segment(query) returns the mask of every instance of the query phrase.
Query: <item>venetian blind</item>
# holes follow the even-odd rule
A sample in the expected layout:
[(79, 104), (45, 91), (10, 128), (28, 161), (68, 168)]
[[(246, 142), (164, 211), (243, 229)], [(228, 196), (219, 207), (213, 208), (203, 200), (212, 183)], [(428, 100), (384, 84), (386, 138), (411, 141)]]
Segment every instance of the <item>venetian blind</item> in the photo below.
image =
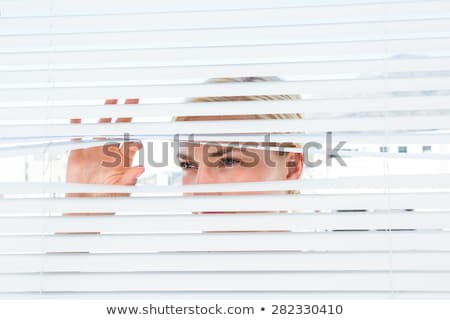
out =
[[(388, 0), (357, 0), (315, 1), (302, 0), (214, 1), (126, 1), (0, 0), (0, 195), (0, 297), (164, 297), (168, 298), (349, 297), (450, 297), (450, 1)], [(307, 166), (299, 180), (181, 185), (179, 169), (169, 166), (166, 170), (146, 164), (146, 172), (135, 185), (115, 185), (66, 183), (63, 176), (69, 151), (126, 139), (161, 144), (177, 138), (181, 141), (212, 142), (217, 144), (263, 142), (269, 132), (271, 142), (294, 142), (301, 145), (288, 150), (303, 154), (309, 141), (323, 146), (309, 149), (308, 162), (322, 160), (321, 166)], [(300, 100), (260, 101), (192, 102), (195, 97), (299, 95)], [(247, 115), (301, 113), (302, 119), (251, 119)], [(243, 82), (211, 82), (210, 79), (260, 77), (269, 81)], [(116, 197), (66, 197), (65, 193), (117, 193)], [(172, 121), (175, 116), (216, 116), (207, 121)], [(97, 122), (98, 118), (118, 118), (133, 117), (133, 122)], [(246, 120), (221, 120), (226, 115), (243, 115)], [(346, 142), (337, 154), (328, 152), (340, 142)], [(287, 190), (299, 190), (301, 194), (283, 194)], [(127, 99), (139, 99), (139, 104), (129, 104)], [(196, 214), (192, 212), (218, 212), (222, 214)], [(114, 104), (105, 104), (105, 99), (116, 99)], [(82, 119), (80, 123), (70, 123), (70, 119)], [(346, 166), (336, 161), (340, 155)]]

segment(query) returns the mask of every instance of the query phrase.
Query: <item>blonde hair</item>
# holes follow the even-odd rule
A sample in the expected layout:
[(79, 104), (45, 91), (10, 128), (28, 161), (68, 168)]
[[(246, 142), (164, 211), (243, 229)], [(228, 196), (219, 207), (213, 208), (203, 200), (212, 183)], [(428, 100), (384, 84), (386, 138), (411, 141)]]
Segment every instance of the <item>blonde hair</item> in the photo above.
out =
[[(241, 101), (252, 101), (275, 100), (301, 100), (301, 95), (252, 95), (250, 96), (213, 96), (192, 98), (187, 101), (192, 102), (218, 102)], [(207, 83), (224, 83), (247, 82), (282, 81), (279, 77), (272, 76), (266, 77), (238, 77), (216, 78), (212, 78), (207, 81)], [(302, 119), (302, 115), (299, 113), (282, 113), (280, 114), (259, 114), (251, 115), (258, 119)], [(286, 143), (270, 143), (271, 146), (283, 146), (300, 147), (300, 144), (290, 142)], [(174, 121), (192, 121), (193, 116), (179, 116), (175, 117)], [(301, 192), (296, 190), (289, 190), (288, 194), (297, 194)], [(230, 117), (240, 117), (243, 115), (233, 115)], [(195, 116), (196, 119), (201, 119), (202, 117)], [(285, 152), (279, 151), (282, 155)]]
[[(187, 101), (192, 102), (217, 102), (240, 101), (252, 101), (275, 100), (301, 100), (301, 95), (253, 95), (251, 96), (218, 96), (202, 97), (192, 98)], [(245, 82), (253, 82), (276, 81), (282, 81), (277, 77), (272, 76), (268, 77), (240, 77), (218, 78), (213, 78), (208, 80), (207, 83), (222, 83)], [(254, 118), (261, 119), (301, 119), (302, 115), (299, 113), (285, 113), (283, 114), (256, 114)], [(175, 121), (190, 121), (191, 117), (189, 116), (180, 116), (175, 118)]]

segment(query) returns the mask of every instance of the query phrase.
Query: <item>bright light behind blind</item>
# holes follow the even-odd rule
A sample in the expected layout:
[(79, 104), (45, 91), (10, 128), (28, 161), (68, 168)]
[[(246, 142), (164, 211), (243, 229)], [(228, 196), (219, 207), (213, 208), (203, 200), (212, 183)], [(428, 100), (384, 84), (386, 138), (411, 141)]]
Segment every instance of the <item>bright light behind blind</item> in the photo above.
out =
[[(199, 297), (450, 297), (450, 1), (388, 0), (356, 0), (160, 1), (58, 1), (0, 1), (0, 297), (68, 296)], [(305, 168), (300, 180), (181, 185), (180, 170), (173, 161), (174, 148), (163, 149), (177, 135), (180, 142), (190, 141), (222, 145), (233, 142), (250, 150), (279, 150), (277, 146), (248, 145), (252, 142), (266, 142), (268, 132), (272, 143), (294, 142), (300, 145), (284, 150), (305, 155)], [(140, 140), (145, 144), (134, 163), (144, 161), (146, 170), (135, 185), (65, 183), (65, 174), (69, 151), (123, 141), (125, 134), (133, 141)], [(193, 102), (194, 97), (300, 95), (300, 100), (221, 101)], [(302, 114), (302, 119), (254, 119), (254, 114)], [(114, 193), (113, 197), (65, 197), (65, 193)], [(210, 79), (258, 77), (269, 81), (221, 82)], [(172, 121), (174, 116), (210, 116), (207, 121)], [(156, 159), (169, 154), (166, 166), (150, 165), (148, 149)], [(133, 117), (133, 121), (98, 122), (98, 118), (118, 118)], [(225, 120), (229, 116), (239, 115), (242, 120)], [(301, 194), (285, 194), (286, 190), (300, 190)], [(114, 104), (105, 104), (106, 99), (117, 99)], [(82, 119), (80, 123), (70, 123), (70, 119)], [(140, 99), (131, 105), (129, 99)]]

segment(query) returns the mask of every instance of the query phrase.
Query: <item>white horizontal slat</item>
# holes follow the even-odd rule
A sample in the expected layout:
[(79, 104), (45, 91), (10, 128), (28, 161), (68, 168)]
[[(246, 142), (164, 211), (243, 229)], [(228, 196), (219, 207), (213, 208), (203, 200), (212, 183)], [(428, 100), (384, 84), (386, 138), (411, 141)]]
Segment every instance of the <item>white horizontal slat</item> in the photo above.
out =
[(0, 252), (5, 254), (32, 253), (132, 253), (198, 251), (345, 251), (396, 251), (417, 250), (450, 251), (450, 232), (436, 231), (354, 231), (304, 232), (299, 233), (291, 232), (210, 232), (199, 234), (182, 233), (178, 234), (118, 235), (67, 234), (49, 235), (1, 236), (0, 241)]
[[(157, 194), (161, 194), (197, 192), (215, 192), (238, 191), (276, 191), (294, 189), (301, 187), (309, 188), (308, 186), (314, 185), (314, 181), (306, 181), (284, 180), (282, 181), (248, 182), (242, 183), (208, 184), (185, 185), (177, 186), (142, 185), (138, 186), (102, 185), (88, 184), (81, 184), (35, 183), (31, 182), (23, 183), (0, 183), (0, 193), (5, 194), (19, 194), (60, 193), (80, 193), (93, 192), (98, 193), (102, 192), (119, 193), (134, 193), (147, 192)], [(441, 182), (437, 176), (433, 177), (428, 177), (432, 183), (446, 183), (445, 174)], [(410, 178), (417, 179), (414, 175)]]
[[(108, 117), (151, 117), (181, 115), (225, 115), (258, 114), (272, 113), (276, 110), (279, 113), (299, 113), (301, 110), (301, 102), (294, 100), (286, 101), (247, 101), (225, 102), (192, 103), (166, 104), (150, 104), (128, 105), (130, 104), (110, 105), (72, 106), (52, 106), (30, 107), (8, 107), (0, 108), (0, 116), (5, 120), (24, 120), (28, 119), (33, 120), (38, 120), (61, 119), (95, 117), (93, 118)], [(444, 100), (450, 101), (450, 97)]]
[(145, 84), (161, 84), (174, 82), (185, 83), (203, 81), (208, 78), (257, 76), (264, 77), (268, 75), (276, 75), (280, 77), (293, 77), (304, 80), (312, 80), (320, 78), (330, 79), (341, 78), (348, 75), (371, 74), (402, 72), (417, 72), (442, 71), (443, 66), (450, 66), (450, 57), (422, 58), (406, 58), (399, 59), (392, 58), (386, 59), (343, 61), (299, 62), (269, 63), (259, 63), (227, 65), (170, 66), (162, 67), (125, 67), (119, 68), (112, 66), (108, 68), (78, 68), (75, 64), (66, 68), (57, 68), (59, 66), (43, 67), (39, 69), (7, 71), (1, 71), (5, 75), (0, 80), (0, 88), (46, 86), (49, 81), (60, 87), (66, 83), (91, 85), (96, 82), (107, 84), (124, 84), (128, 83)]
[(250, 120), (228, 121), (209, 121), (169, 122), (139, 123), (128, 124), (124, 123), (96, 124), (82, 124), (72, 125), (68, 124), (42, 125), (6, 125), (0, 128), (0, 135), (6, 138), (18, 138), (30, 136), (53, 137), (87, 136), (91, 135), (98, 136), (108, 136), (110, 135), (121, 136), (125, 133), (129, 133), (133, 135), (141, 133), (146, 134), (157, 134), (162, 132), (174, 135), (178, 133), (182, 134), (211, 133), (217, 133), (219, 127), (221, 131), (236, 132), (251, 132), (252, 130), (259, 132), (264, 128), (264, 132), (277, 132), (282, 126), (284, 130), (296, 131), (300, 128), (304, 129), (305, 120), (290, 120)]
[(450, 153), (443, 153), (445, 154), (439, 153), (408, 153), (406, 154), (394, 152), (375, 152), (353, 151), (343, 151), (338, 154), (347, 157), (362, 157), (381, 158), (385, 158), (408, 159), (416, 159), (439, 160), (450, 160)]
[[(434, 131), (402, 132), (390, 131), (389, 133), (371, 132), (333, 132), (333, 141), (347, 141), (350, 143), (366, 143), (387, 145), (390, 144), (446, 144), (450, 141), (450, 134), (443, 131)], [(250, 134), (217, 134), (213, 135), (203, 134), (198, 134), (193, 136), (193, 141), (225, 141), (248, 142), (264, 142), (265, 133), (255, 134)], [(270, 142), (298, 142), (304, 144), (310, 141), (315, 141), (324, 144), (326, 143), (327, 133), (318, 134), (296, 133), (270, 133)], [(173, 141), (173, 135), (164, 136), (152, 135), (147, 136), (152, 139)], [(180, 140), (189, 140), (189, 135), (180, 135)], [(146, 134), (141, 136), (133, 136), (133, 138), (145, 138)]]
[(193, 252), (191, 253), (161, 253), (139, 254), (82, 254), (10, 255), (0, 255), (0, 273), (66, 272), (125, 272), (176, 271), (333, 271), (450, 271), (450, 252), (357, 252), (330, 252), (326, 253), (312, 252), (255, 252), (251, 253), (227, 252)]
[(32, 68), (49, 68), (49, 66), (56, 66), (60, 68), (83, 67), (97, 68), (116, 67), (188, 66), (218, 64), (274, 63), (287, 62), (320, 61), (347, 61), (369, 59), (382, 59), (392, 57), (412, 56), (428, 57), (448, 57), (450, 53), (448, 42), (443, 38), (434, 39), (400, 40), (387, 40), (360, 42), (323, 43), (259, 46), (209, 47), (187, 48), (151, 49), (110, 50), (90, 51), (80, 51), (20, 53), (0, 53), (0, 70), (26, 70)]
[(161, 31), (132, 31), (87, 33), (20, 35), (0, 35), (0, 52), (25, 52), (77, 50), (114, 49), (147, 48), (169, 48), (248, 45), (277, 44), (290, 44), (353, 41), (365, 41), (387, 39), (417, 39), (434, 38), (440, 36), (450, 36), (450, 19), (429, 19), (431, 20), (362, 23), (342, 23), (323, 25), (280, 26), (272, 27), (251, 27), (239, 28)]
[[(71, 151), (76, 149), (99, 146), (104, 146), (105, 142), (93, 142), (83, 142), (80, 144), (69, 142), (26, 145), (21, 145), (12, 147), (0, 148), (0, 158), (9, 157), (16, 157), (22, 155), (50, 153)], [(339, 155), (346, 157), (360, 157), (383, 158), (406, 159), (446, 160), (450, 160), (450, 153), (406, 153), (384, 152), (345, 151), (340, 151)], [(200, 144), (206, 144), (210, 146), (218, 146), (231, 147), (239, 149), (252, 150), (280, 151), (298, 153), (303, 153), (303, 148), (291, 147), (271, 147), (255, 145), (251, 146), (244, 144), (234, 143), (232, 144), (228, 143), (206, 142), (200, 142)], [(328, 150), (320, 149), (311, 149), (307, 151), (308, 155), (321, 154), (327, 155)], [(108, 141), (111, 143), (120, 143), (120, 141)]]
[[(14, 157), (33, 154), (42, 154), (60, 152), (65, 152), (79, 149), (82, 147), (90, 147), (103, 146), (105, 143), (97, 142), (87, 142), (82, 144), (66, 143), (53, 144), (53, 143), (34, 145), (17, 146), (4, 148), (0, 148), (0, 158)], [(441, 161), (450, 160), (450, 154), (446, 153), (408, 153), (380, 152), (346, 151), (340, 151), (339, 154), (344, 157), (359, 157), (380, 158), (387, 159), (391, 158), (398, 159), (416, 159), (437, 160)], [(210, 145), (229, 147), (233, 146), (235, 148), (249, 150), (257, 150), (278, 151), (298, 153), (304, 153), (302, 148), (251, 146), (247, 146), (233, 143), (233, 145), (226, 143), (206, 143)], [(314, 149), (312, 150), (308, 150), (308, 155), (321, 154), (327, 156), (327, 150), (320, 150)], [(120, 143), (120, 141), (112, 141), (115, 143)], [(206, 144), (205, 142), (201, 142), (199, 143)]]
[(371, 131), (369, 130), (388, 132), (392, 130), (417, 130), (450, 129), (449, 116), (411, 116), (409, 117), (386, 117), (307, 120), (290, 119), (248, 120), (236, 120), (196, 121), (174, 122), (128, 123), (87, 124), (19, 125), (5, 125), (0, 128), (0, 135), (6, 138), (25, 138), (30, 136), (51, 138), (56, 137), (62, 138), (67, 137), (89, 137), (93, 136), (112, 137), (119, 137), (127, 133), (133, 136), (143, 134), (158, 134), (162, 132), (173, 135), (180, 134), (212, 134), (220, 132), (224, 134), (233, 133), (268, 133), (291, 132), (323, 132), (346, 131)]
[(420, 291), (404, 291), (400, 292), (396, 291), (377, 292), (371, 291), (355, 291), (347, 292), (340, 290), (332, 291), (303, 292), (299, 291), (245, 291), (239, 292), (227, 291), (204, 291), (200, 292), (186, 291), (150, 291), (128, 292), (67, 292), (49, 293), (45, 292), (29, 293), (0, 293), (0, 298), (5, 299), (31, 299), (36, 300), (59, 299), (63, 298), (68, 299), (145, 299), (190, 300), (194, 299), (198, 300), (225, 299), (245, 299), (249, 300), (256, 299), (292, 299), (351, 299), (355, 300), (366, 299), (391, 299), (395, 298), (402, 299), (446, 299), (450, 298), (450, 292)]
[[(346, 141), (350, 143), (379, 144), (383, 145), (394, 144), (447, 144), (450, 139), (450, 133), (445, 133), (442, 131), (430, 131), (426, 133), (408, 132), (404, 133), (394, 132), (390, 131), (388, 135), (381, 132), (375, 133), (357, 132), (349, 133), (333, 132), (333, 141)], [(231, 141), (240, 142), (264, 142), (267, 133), (258, 133), (250, 134), (216, 134), (212, 135), (204, 134), (197, 134), (190, 138), (189, 135), (179, 134), (180, 141), (208, 141), (227, 142)], [(295, 142), (303, 144), (310, 141), (315, 141), (324, 144), (326, 143), (326, 133), (320, 134), (290, 133), (285, 134), (281, 133), (270, 133), (270, 142)], [(15, 144), (45, 141), (47, 142), (43, 144), (35, 144), (37, 151), (45, 145), (51, 148), (51, 146), (61, 144), (62, 149), (55, 148), (58, 150), (66, 150), (68, 141), (59, 142), (60, 139), (46, 136), (28, 136), (19, 138), (14, 137), (6, 138), (0, 138), (0, 143), (7, 144)], [(130, 142), (134, 139), (149, 139), (157, 141), (173, 141), (175, 135), (171, 134), (142, 134), (140, 135), (130, 135)], [(78, 142), (79, 146), (90, 146), (99, 141), (84, 139)], [(113, 141), (123, 141), (124, 137), (116, 137)], [(58, 142), (52, 142), (56, 139)]]
[(308, 1), (288, 0), (280, 0), (275, 2), (272, 0), (247, 1), (244, 3), (235, 0), (231, 1), (217, 1), (213, 3), (203, 0), (190, 1), (188, 5), (185, 1), (171, 1), (169, 4), (163, 1), (158, 1), (144, 2), (137, 0), (128, 1), (126, 7), (120, 0), (109, 1), (109, 5), (105, 7), (103, 1), (90, 1), (84, 0), (73, 3), (65, 2), (61, 3), (47, 0), (34, 1), (28, 3), (25, 11), (21, 2), (17, 3), (13, 1), (4, 4), (3, 15), (17, 17), (67, 15), (90, 15), (100, 13), (104, 15), (115, 14), (151, 12), (160, 13), (172, 12), (209, 11), (236, 10), (244, 10), (264, 8), (284, 8), (299, 7), (303, 8), (314, 7), (318, 7), (326, 10), (329, 6), (331, 11), (341, 6), (346, 6), (351, 8), (356, 5), (358, 10), (361, 5), (372, 4), (384, 4), (388, 5), (394, 3), (421, 3), (424, 1), (398, 0), (341, 0), (337, 2), (333, 0)]
[[(65, 142), (53, 143), (53, 142), (41, 144), (23, 145), (16, 146), (12, 147), (6, 147), (0, 148), (0, 158), (14, 157), (18, 156), (22, 156), (32, 154), (42, 154), (48, 152), (63, 152), (85, 148), (103, 146), (105, 143), (105, 141), (78, 141), (78, 145), (75, 141), (69, 142)], [(109, 142), (118, 144), (123, 141), (110, 139)]]
[[(62, 152), (74, 150), (82, 148), (101, 146), (105, 145), (105, 141), (101, 142), (97, 141), (97, 142), (91, 141), (93, 142), (82, 142), (82, 144), (76, 144), (69, 142), (40, 144), (15, 146), (13, 147), (0, 148), (0, 158), (7, 157), (15, 157), (21, 155), (36, 154), (40, 154), (48, 152)], [(236, 148), (243, 149), (263, 150), (274, 151), (279, 151), (301, 153), (303, 149), (292, 147), (276, 147), (254, 146), (248, 147), (239, 144), (227, 145), (219, 143), (207, 143), (210, 145), (218, 146), (223, 145), (228, 147), (232, 146)], [(450, 157), (450, 155), (442, 154), (430, 154), (428, 158), (437, 159), (441, 160)], [(118, 144), (122, 141), (110, 141), (110, 143), (116, 143)], [(386, 156), (396, 155), (387, 153), (386, 153)], [(199, 142), (203, 144), (205, 142)]]
[(345, 194), (289, 195), (259, 195), (219, 196), (213, 195), (207, 196), (133, 197), (121, 197), (104, 199), (100, 198), (61, 198), (39, 199), (0, 199), (0, 214), (27, 213), (72, 212), (122, 212), (126, 213), (147, 212), (163, 212), (196, 211), (209, 212), (295, 210), (314, 210), (321, 209), (325, 210), (382, 209), (445, 209), (450, 206), (449, 193), (440, 192), (432, 193), (418, 193), (361, 194)]
[(298, 291), (331, 291), (335, 290), (350, 291), (428, 291), (447, 292), (450, 285), (450, 272), (308, 272), (235, 272), (231, 273), (219, 272), (197, 273), (193, 272), (177, 273), (168, 273), (156, 272), (154, 273), (130, 273), (125, 275), (121, 273), (63, 274), (46, 274), (0, 275), (1, 292), (54, 292), (63, 291), (67, 292), (76, 291), (146, 291), (150, 290), (159, 291)]
[(433, 189), (442, 188), (450, 188), (450, 174), (411, 174), (376, 176), (350, 176), (334, 178), (320, 178), (293, 180), (265, 181), (261, 182), (226, 183), (208, 184), (178, 185), (163, 186), (155, 185), (139, 185), (135, 186), (88, 184), (60, 183), (8, 182), (0, 183), (0, 193), (5, 195), (8, 194), (34, 194), (75, 193), (144, 193), (161, 194), (202, 192), (200, 193), (223, 192), (270, 191), (281, 191), (297, 189), (304, 191), (326, 189), (344, 189), (348, 188), (363, 189), (363, 188), (374, 189), (378, 188), (385, 189), (387, 185), (391, 190), (396, 188), (413, 189), (422, 189), (429, 188)]
[[(447, 144), (450, 140), (450, 134), (445, 133), (441, 133), (438, 131), (433, 131), (426, 133), (419, 133), (415, 132), (407, 133), (389, 132), (389, 134), (377, 133), (345, 133), (333, 132), (333, 141), (347, 141), (350, 143), (377, 144), (381, 145), (396, 144)], [(299, 134), (292, 134), (292, 140), (288, 141), (316, 141), (324, 143), (326, 140), (325, 134), (320, 135), (314, 134), (307, 134), (303, 135)], [(272, 134), (271, 136), (271, 140), (282, 140), (286, 141), (287, 136)], [(251, 136), (247, 137), (242, 136), (232, 141), (238, 141), (243, 140), (247, 141), (252, 138)], [(225, 136), (220, 138), (216, 138), (216, 142), (219, 139), (226, 140)], [(227, 141), (231, 140), (229, 136)], [(257, 142), (256, 137), (253, 137)]]
[(338, 80), (295, 81), (279, 82), (249, 82), (218, 84), (217, 83), (201, 84), (162, 85), (106, 86), (57, 87), (43, 88), (20, 88), (0, 89), (0, 101), (6, 102), (35, 101), (54, 101), (67, 100), (71, 101), (82, 100), (104, 100), (113, 93), (119, 97), (137, 97), (145, 99), (158, 98), (176, 98), (210, 96), (234, 96), (257, 95), (296, 94), (337, 95), (342, 96), (361, 93), (384, 93), (398, 91), (450, 90), (450, 77), (422, 77), (420, 78), (361, 79)]
[(267, 1), (262, 1), (258, 4), (251, 2), (246, 5), (238, 4), (234, 1), (226, 2), (222, 1), (216, 4), (209, 4), (204, 1), (200, 1), (190, 2), (189, 5), (180, 1), (172, 2), (170, 6), (160, 1), (153, 1), (149, 3), (134, 0), (128, 2), (127, 7), (120, 2), (111, 0), (107, 8), (98, 1), (94, 2), (80, 1), (76, 4), (64, 3), (56, 3), (49, 0), (40, 0), (42, 1), (29, 2), (26, 10), (16, 4), (8, 2), (4, 4), (5, 16), (12, 17), (39, 17), (43, 16), (90, 15), (98, 13), (104, 15), (121, 13), (122, 14), (126, 13), (153, 12), (157, 13), (176, 12), (187, 12), (195, 10), (210, 11), (238, 9), (248, 9), (280, 7), (288, 7), (295, 6), (295, 1), (289, 0), (284, 0), (276, 6), (271, 0)]
[(308, 230), (352, 230), (365, 229), (369, 230), (382, 229), (417, 229), (421, 230), (430, 229), (450, 229), (450, 213), (435, 213), (431, 212), (423, 213), (403, 212), (405, 213), (365, 213), (295, 214), (251, 214), (211, 215), (188, 215), (184, 214), (176, 215), (126, 216), (92, 216), (84, 217), (80, 216), (52, 217), (0, 217), (0, 235), (9, 234), (33, 234), (69, 232), (136, 233), (169, 233), (188, 232), (192, 233), (204, 231), (251, 231), (284, 230), (296, 232)]
[[(142, 13), (124, 14), (119, 13), (103, 15), (100, 11), (95, 15), (82, 15), (43, 17), (9, 18), (4, 16), (0, 22), (0, 35), (7, 34), (24, 34), (45, 33), (50, 30), (50, 24), (52, 32), (87, 32), (121, 30), (153, 30), (196, 29), (212, 27), (221, 28), (270, 25), (314, 24), (336, 22), (381, 21), (418, 19), (430, 17), (446, 17), (450, 9), (449, 2), (442, 1), (428, 1), (420, 3), (416, 1), (412, 3), (400, 2), (361, 4), (356, 3), (351, 6), (338, 6), (326, 7), (320, 6), (300, 7), (301, 3), (295, 2), (297, 7), (242, 10), (199, 11), (177, 12)], [(28, 13), (22, 11), (22, 15)]]
[(182, 115), (229, 115), (283, 113), (324, 113), (329, 112), (336, 113), (376, 111), (385, 112), (389, 111), (434, 110), (449, 110), (450, 96), (420, 96), (418, 97), (398, 97), (363, 99), (315, 99), (310, 100), (250, 101), (191, 103), (151, 104), (141, 104), (135, 105), (131, 104), (103, 105), (63, 105), (55, 106), (47, 105), (24, 107), (0, 107), (0, 117), (4, 120), (39, 120), (83, 118), (120, 117), (150, 117)]

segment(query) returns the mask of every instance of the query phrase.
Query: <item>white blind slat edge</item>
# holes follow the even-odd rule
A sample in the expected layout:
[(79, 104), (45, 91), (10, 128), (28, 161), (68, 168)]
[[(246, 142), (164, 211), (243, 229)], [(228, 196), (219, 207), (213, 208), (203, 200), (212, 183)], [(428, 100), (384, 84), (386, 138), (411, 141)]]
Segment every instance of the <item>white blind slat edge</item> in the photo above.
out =
[(49, 64), (49, 56), (51, 52), (51, 66), (57, 66), (67, 68), (72, 66), (97, 68), (134, 66), (138, 67), (149, 66), (189, 66), (210, 64), (265, 63), (320, 61), (346, 61), (370, 59), (383, 59), (393, 57), (399, 58), (405, 55), (420, 57), (449, 57), (449, 50), (446, 39), (441, 37), (433, 39), (378, 40), (374, 41), (317, 43), (307, 44), (265, 45), (243, 46), (155, 49), (141, 48), (130, 48), (122, 50), (107, 49), (84, 51), (80, 50), (74, 51), (29, 52), (1, 53), (0, 70), (17, 70), (18, 66), (23, 70), (31, 67), (48, 68)]
[(0, 255), (0, 273), (64, 272), (137, 272), (160, 271), (292, 271), (335, 271), (339, 270), (356, 271), (360, 270), (371, 271), (450, 271), (449, 252), (370, 252), (328, 252), (324, 253), (316, 252), (287, 253), (283, 252), (255, 252), (251, 253), (219, 252), (209, 253), (193, 252), (191, 253), (121, 254), (58, 254), (36, 255)]
[(438, 231), (358, 231), (354, 230), (327, 232), (277, 232), (273, 231), (259, 232), (237, 232), (226, 230), (220, 232), (190, 233), (168, 234), (149, 234), (145, 235), (137, 234), (129, 235), (93, 234), (65, 234), (51, 235), (1, 236), (0, 252), (6, 254), (35, 253), (125, 253), (216, 251), (324, 251), (408, 251), (412, 250), (427, 251), (450, 251), (450, 232)]
[(112, 90), (117, 97), (139, 97), (143, 99), (154, 98), (178, 98), (212, 96), (237, 96), (260, 95), (293, 94), (308, 94), (345, 95), (365, 92), (366, 94), (385, 93), (401, 91), (449, 90), (450, 77), (446, 76), (438, 77), (427, 76), (429, 77), (406, 78), (356, 79), (301, 81), (278, 81), (256, 82), (194, 84), (151, 85), (107, 86), (103, 85), (95, 86), (38, 88), (24, 89), (20, 88), (6, 89), (0, 89), (2, 103), (39, 100), (54, 102), (62, 100), (89, 100), (94, 99), (104, 100), (111, 95)]
[(108, 198), (107, 202), (101, 198), (65, 198), (43, 199), (0, 199), (0, 214), (27, 213), (70, 212), (120, 212), (133, 213), (146, 211), (150, 212), (203, 211), (201, 212), (256, 211), (301, 210), (315, 210), (320, 209), (324, 210), (381, 209), (422, 209), (437, 210), (449, 208), (449, 192), (418, 193), (361, 194), (304, 194), (300, 196), (294, 195), (259, 195), (219, 196), (215, 195), (203, 196), (177, 197), (173, 196), (163, 197), (124, 197)]
[[(63, 50), (88, 49), (126, 49), (132, 47), (142, 47), (142, 39), (145, 39), (145, 48), (171, 48), (194, 47), (247, 45), (317, 43), (327, 42), (388, 40), (399, 39), (423, 39), (450, 36), (450, 16), (446, 19), (425, 19), (417, 21), (396, 21), (343, 23), (320, 25), (302, 25), (263, 27), (255, 26), (220, 29), (215, 28), (191, 30), (138, 31), (66, 33), (52, 33), (28, 35), (0, 35), (0, 52), (47, 51), (50, 43), (52, 48), (57, 51)], [(122, 42), (125, 38), (127, 42)]]
[(450, 285), (450, 272), (339, 272), (286, 272), (236, 272), (230, 273), (224, 272), (192, 273), (169, 273), (117, 274), (112, 273), (84, 274), (46, 274), (0, 275), (1, 284), (0, 292), (73, 291), (146, 291), (150, 288), (159, 291), (268, 291), (323, 291), (330, 290), (353, 291), (379, 291), (383, 292), (396, 291), (434, 291), (447, 292)]
[(298, 214), (260, 214), (204, 215), (169, 215), (133, 216), (100, 216), (76, 217), (71, 216), (59, 217), (0, 217), (0, 235), (61, 233), (66, 232), (92, 232), (133, 234), (134, 233), (167, 233), (213, 231), (231, 230), (235, 231), (288, 230), (294, 232), (298, 232), (310, 230), (358, 230), (393, 229), (440, 230), (445, 229), (450, 230), (450, 213), (437, 213), (433, 212), (421, 213), (410, 212), (398, 213), (341, 213), (326, 214), (308, 214), (304, 213)]
[[(401, 97), (356, 99), (333, 99), (262, 101), (240, 101), (218, 102), (191, 103), (141, 104), (93, 105), (44, 105), (16, 107), (0, 107), (0, 115), (3, 120), (40, 120), (82, 118), (118, 117), (157, 117), (164, 116), (231, 115), (278, 113), (303, 113), (307, 114), (320, 113), (328, 113), (367, 112), (371, 111), (386, 112), (390, 111), (435, 110), (449, 110), (450, 96), (419, 96), (417, 97)], [(333, 108), (337, 104), (341, 104), (339, 109)]]
[(450, 188), (450, 174), (441, 173), (443, 174), (409, 174), (381, 176), (350, 176), (335, 178), (323, 178), (292, 180), (286, 180), (255, 182), (202, 184), (173, 186), (145, 185), (130, 186), (112, 185), (91, 184), (28, 182), (0, 182), (0, 193), (5, 194), (27, 194), (58, 193), (147, 193), (161, 194), (203, 192), (231, 192), (254, 191), (278, 191), (298, 189), (305, 191), (319, 189), (335, 189), (356, 188), (360, 189), (367, 188), (371, 189), (380, 188), (384, 188), (388, 182), (391, 188), (420, 189), (431, 188), (435, 190), (438, 188)]
[(397, 2), (362, 4), (355, 3), (351, 6), (340, 6), (326, 7), (320, 6), (304, 7), (272, 8), (245, 10), (196, 11), (186, 12), (152, 12), (122, 13), (118, 12), (106, 14), (100, 12), (83, 15), (59, 16), (54, 14), (50, 17), (16, 17), (5, 14), (0, 24), (2, 30), (0, 34), (11, 34), (11, 29), (20, 34), (48, 32), (50, 22), (54, 31), (64, 32), (89, 31), (93, 29), (101, 31), (114, 30), (170, 30), (183, 28), (230, 27), (260, 25), (278, 25), (323, 23), (336, 22), (380, 21), (400, 19), (415, 19), (429, 17), (445, 17), (449, 7), (448, 1), (415, 2)]
[(25, 138), (32, 136), (57, 137), (61, 138), (68, 137), (98, 136), (107, 137), (119, 137), (127, 133), (131, 135), (159, 134), (164, 131), (166, 135), (187, 134), (209, 134), (220, 133), (224, 134), (243, 133), (266, 133), (305, 132), (309, 133), (322, 132), (332, 132), (401, 130), (417, 130), (450, 129), (450, 116), (444, 115), (440, 116), (408, 116), (386, 117), (355, 118), (319, 119), (284, 119), (228, 120), (169, 122), (127, 123), (67, 124), (56, 124), (48, 125), (40, 124), (0, 126), (0, 134), (5, 138)]

